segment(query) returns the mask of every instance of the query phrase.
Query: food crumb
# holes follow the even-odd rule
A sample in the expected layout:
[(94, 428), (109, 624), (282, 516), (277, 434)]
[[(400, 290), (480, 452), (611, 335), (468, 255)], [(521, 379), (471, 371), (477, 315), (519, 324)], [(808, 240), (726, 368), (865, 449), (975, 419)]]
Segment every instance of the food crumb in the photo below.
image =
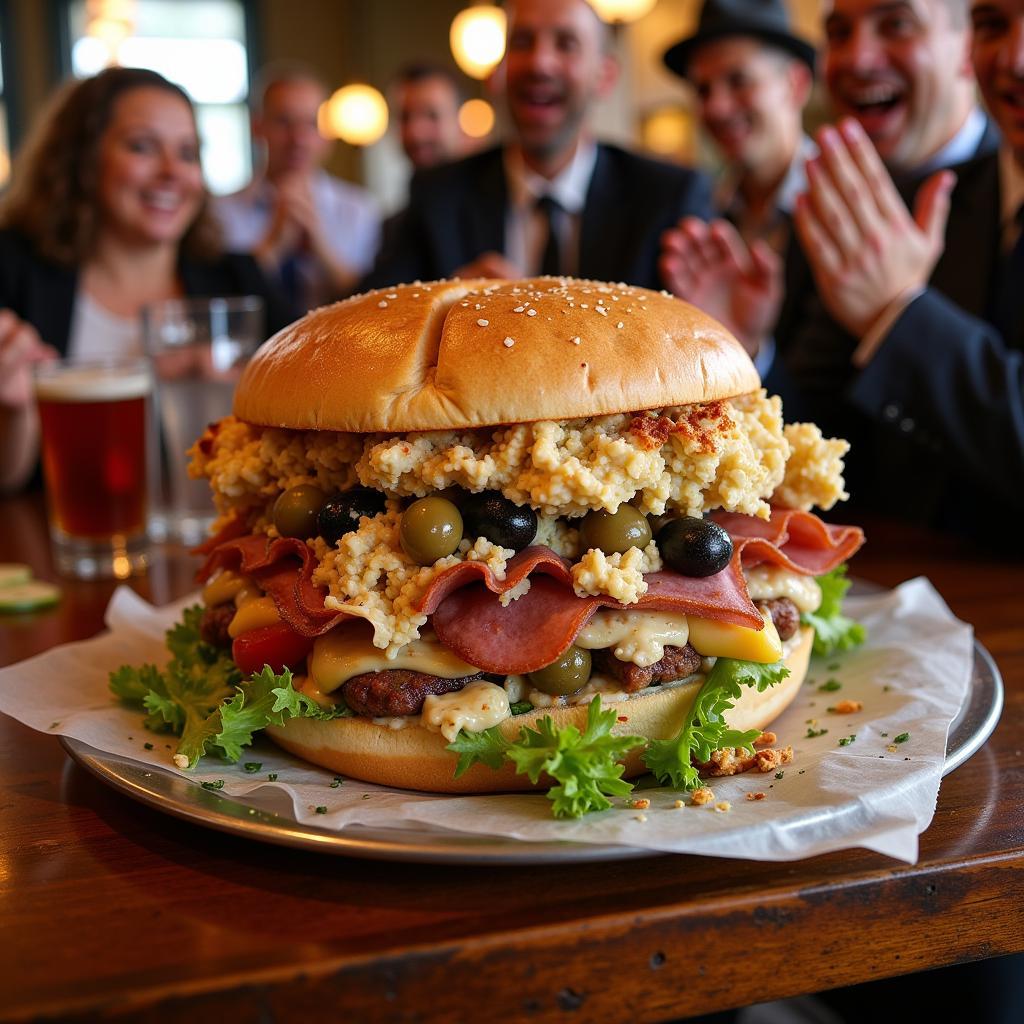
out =
[(675, 799), (673, 806), (677, 809), (681, 809), (685, 806), (685, 802), (681, 799)]
[(762, 731), (754, 742), (754, 746), (769, 745), (767, 746), (774, 745), (777, 741), (777, 736), (774, 732), (768, 731)]
[(731, 803), (728, 801), (721, 801), (715, 804), (715, 811), (717, 812), (726, 813), (731, 811)]
[(647, 822), (647, 816), (641, 813), (634, 816), (634, 819), (640, 822)]
[(691, 803), (698, 806), (702, 806), (712, 802), (715, 798), (712, 790), (706, 787), (700, 787), (693, 792), (691, 796)]
[(378, 307), (381, 308), (386, 308), (388, 307), (388, 303), (386, 300), (382, 300), (378, 302)]
[(898, 749), (897, 745), (895, 743), (887, 745), (886, 750), (891, 753), (895, 753)]
[(646, 798), (639, 798), (631, 801), (631, 808), (643, 810), (650, 808), (650, 800)]
[(758, 801), (766, 799), (766, 792), (758, 792), (748, 792), (746, 795), (746, 799), (749, 801)]
[(144, 745), (144, 749), (146, 750), (150, 750), (154, 749), (154, 744), (150, 742), (146, 742)]
[(278, 773), (274, 772), (268, 774), (268, 781), (272, 782), (277, 781), (278, 777)]
[(577, 345), (577, 346), (581, 344), (581, 337), (577, 336), (571, 339), (572, 344)]
[(846, 699), (839, 702), (835, 705), (828, 708), (828, 712), (842, 715), (855, 713), (863, 710), (863, 705), (862, 701)]
[(515, 343), (514, 339), (510, 337), (505, 337), (503, 341), (504, 347), (511, 348)]
[(785, 774), (784, 770), (780, 770), (775, 773), (775, 779), (779, 780), (783, 779)]
[(175, 754), (173, 757), (173, 761), (176, 766), (181, 769), (186, 769), (188, 766), (188, 760), (187, 756), (180, 754)]
[(629, 717), (625, 715), (619, 715), (616, 720), (620, 723), (625, 723), (629, 721)]

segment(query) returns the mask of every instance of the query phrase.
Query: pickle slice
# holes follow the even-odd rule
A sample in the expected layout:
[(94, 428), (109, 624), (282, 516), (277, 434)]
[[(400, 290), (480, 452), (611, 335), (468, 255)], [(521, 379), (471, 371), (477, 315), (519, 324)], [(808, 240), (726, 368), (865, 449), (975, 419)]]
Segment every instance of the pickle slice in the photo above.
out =
[(53, 584), (36, 580), (29, 581), (0, 587), (0, 613), (12, 613), (33, 611), (51, 606), (57, 603), (60, 597), (60, 589)]

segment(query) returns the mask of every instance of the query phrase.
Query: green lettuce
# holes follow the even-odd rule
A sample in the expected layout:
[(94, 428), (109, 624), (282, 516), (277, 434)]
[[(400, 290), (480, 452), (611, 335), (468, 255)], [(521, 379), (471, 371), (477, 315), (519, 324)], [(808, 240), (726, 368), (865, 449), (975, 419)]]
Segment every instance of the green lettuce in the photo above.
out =
[(698, 769), (693, 766), (692, 761), (707, 762), (715, 750), (727, 747), (744, 748), (753, 753), (753, 743), (760, 734), (760, 729), (741, 731), (727, 727), (723, 715), (734, 706), (743, 685), (753, 686), (762, 691), (786, 677), (790, 673), (782, 662), (767, 665), (743, 660), (718, 658), (697, 696), (688, 718), (676, 736), (665, 740), (651, 740), (644, 754), (644, 763), (660, 782), (684, 790), (696, 789), (700, 782)]
[(282, 725), (289, 717), (333, 718), (352, 714), (343, 703), (326, 710), (294, 688), (290, 670), (276, 674), (267, 666), (250, 678), (243, 679), (229, 652), (204, 642), (198, 630), (203, 611), (200, 605), (185, 609), (182, 620), (166, 633), (166, 643), (172, 657), (163, 672), (151, 665), (123, 666), (110, 674), (110, 688), (113, 694), (130, 705), (143, 707), (148, 713), (144, 724), (153, 731), (168, 731), (180, 736), (177, 753), (185, 757), (192, 769), (204, 754), (215, 753), (230, 761), (238, 761), (244, 747), (250, 745), (254, 734), (269, 725)]
[(604, 810), (611, 806), (608, 796), (623, 796), (632, 791), (633, 784), (621, 778), (624, 768), (619, 762), (628, 751), (644, 743), (643, 737), (612, 735), (611, 731), (617, 720), (615, 709), (602, 710), (599, 694), (589, 705), (587, 724), (582, 733), (574, 726), (557, 727), (550, 715), (537, 722), (537, 728), (522, 727), (515, 743), (505, 740), (498, 726), (480, 733), (460, 732), (448, 749), (459, 754), (456, 777), (477, 761), (497, 770), (506, 758), (514, 764), (517, 773), (527, 775), (533, 784), (546, 774), (557, 781), (548, 792), (555, 816), (577, 818), (592, 811)]
[(842, 600), (852, 584), (845, 577), (847, 566), (841, 565), (826, 574), (816, 577), (822, 592), (822, 604), (814, 613), (801, 613), (801, 622), (812, 627), (814, 631), (813, 654), (821, 656), (828, 656), (837, 651), (846, 651), (862, 643), (867, 635), (863, 625), (842, 614)]

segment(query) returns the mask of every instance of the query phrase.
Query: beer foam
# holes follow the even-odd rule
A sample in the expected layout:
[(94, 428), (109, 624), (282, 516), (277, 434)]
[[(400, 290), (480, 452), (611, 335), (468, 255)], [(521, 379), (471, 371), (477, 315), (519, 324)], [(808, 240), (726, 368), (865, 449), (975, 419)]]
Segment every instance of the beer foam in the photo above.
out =
[(120, 370), (103, 367), (88, 366), (67, 368), (56, 374), (45, 374), (38, 377), (35, 382), (36, 395), (39, 400), (55, 402), (93, 402), (126, 400), (148, 395), (151, 391), (151, 379), (149, 373), (140, 368)]

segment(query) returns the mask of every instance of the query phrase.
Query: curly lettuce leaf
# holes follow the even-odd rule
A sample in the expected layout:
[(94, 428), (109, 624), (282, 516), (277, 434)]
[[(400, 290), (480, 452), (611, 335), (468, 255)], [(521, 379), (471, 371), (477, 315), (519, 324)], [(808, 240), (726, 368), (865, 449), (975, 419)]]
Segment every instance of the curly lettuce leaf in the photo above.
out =
[(191, 769), (207, 751), (214, 751), (235, 762), (256, 732), (271, 724), (282, 724), (289, 717), (333, 718), (352, 714), (343, 703), (327, 710), (293, 688), (291, 671), (276, 674), (268, 667), (244, 681), (229, 652), (206, 643), (200, 636), (201, 605), (185, 609), (182, 621), (167, 631), (166, 642), (172, 657), (163, 673), (150, 664), (139, 667), (123, 666), (110, 675), (110, 690), (121, 699), (147, 709), (146, 727), (156, 730), (169, 730), (181, 736), (177, 752), (186, 758)]
[(651, 740), (644, 755), (644, 762), (659, 782), (684, 790), (696, 789), (699, 784), (699, 773), (691, 761), (707, 762), (714, 751), (725, 747), (744, 748), (753, 753), (753, 741), (760, 735), (760, 730), (741, 731), (730, 728), (724, 718), (726, 712), (733, 708), (741, 693), (741, 686), (753, 686), (760, 692), (777, 683), (790, 673), (783, 663), (765, 664), (719, 657), (698, 694), (688, 719), (676, 736), (666, 740)]
[(446, 749), (459, 755), (453, 777), (458, 778), (477, 762), (482, 763), (493, 770), (499, 770), (511, 745), (504, 737), (499, 727), (495, 726), (487, 730), (476, 732), (459, 731), (454, 741), (448, 744)]
[(851, 584), (845, 577), (847, 566), (841, 565), (826, 574), (816, 577), (822, 592), (822, 603), (816, 612), (801, 614), (801, 622), (812, 627), (814, 631), (813, 654), (821, 656), (828, 656), (835, 652), (848, 650), (862, 643), (867, 635), (863, 625), (842, 614), (842, 601)]
[(515, 764), (517, 773), (525, 773), (534, 784), (544, 773), (558, 782), (547, 792), (556, 817), (580, 817), (587, 813), (606, 809), (611, 806), (608, 796), (623, 796), (632, 791), (633, 784), (621, 779), (625, 767), (618, 762), (628, 751), (645, 742), (643, 737), (611, 734), (618, 717), (614, 709), (602, 710), (599, 695), (588, 706), (587, 726), (582, 734), (575, 726), (557, 727), (550, 715), (541, 719), (537, 729), (522, 728), (518, 741), (508, 748), (507, 757)]

